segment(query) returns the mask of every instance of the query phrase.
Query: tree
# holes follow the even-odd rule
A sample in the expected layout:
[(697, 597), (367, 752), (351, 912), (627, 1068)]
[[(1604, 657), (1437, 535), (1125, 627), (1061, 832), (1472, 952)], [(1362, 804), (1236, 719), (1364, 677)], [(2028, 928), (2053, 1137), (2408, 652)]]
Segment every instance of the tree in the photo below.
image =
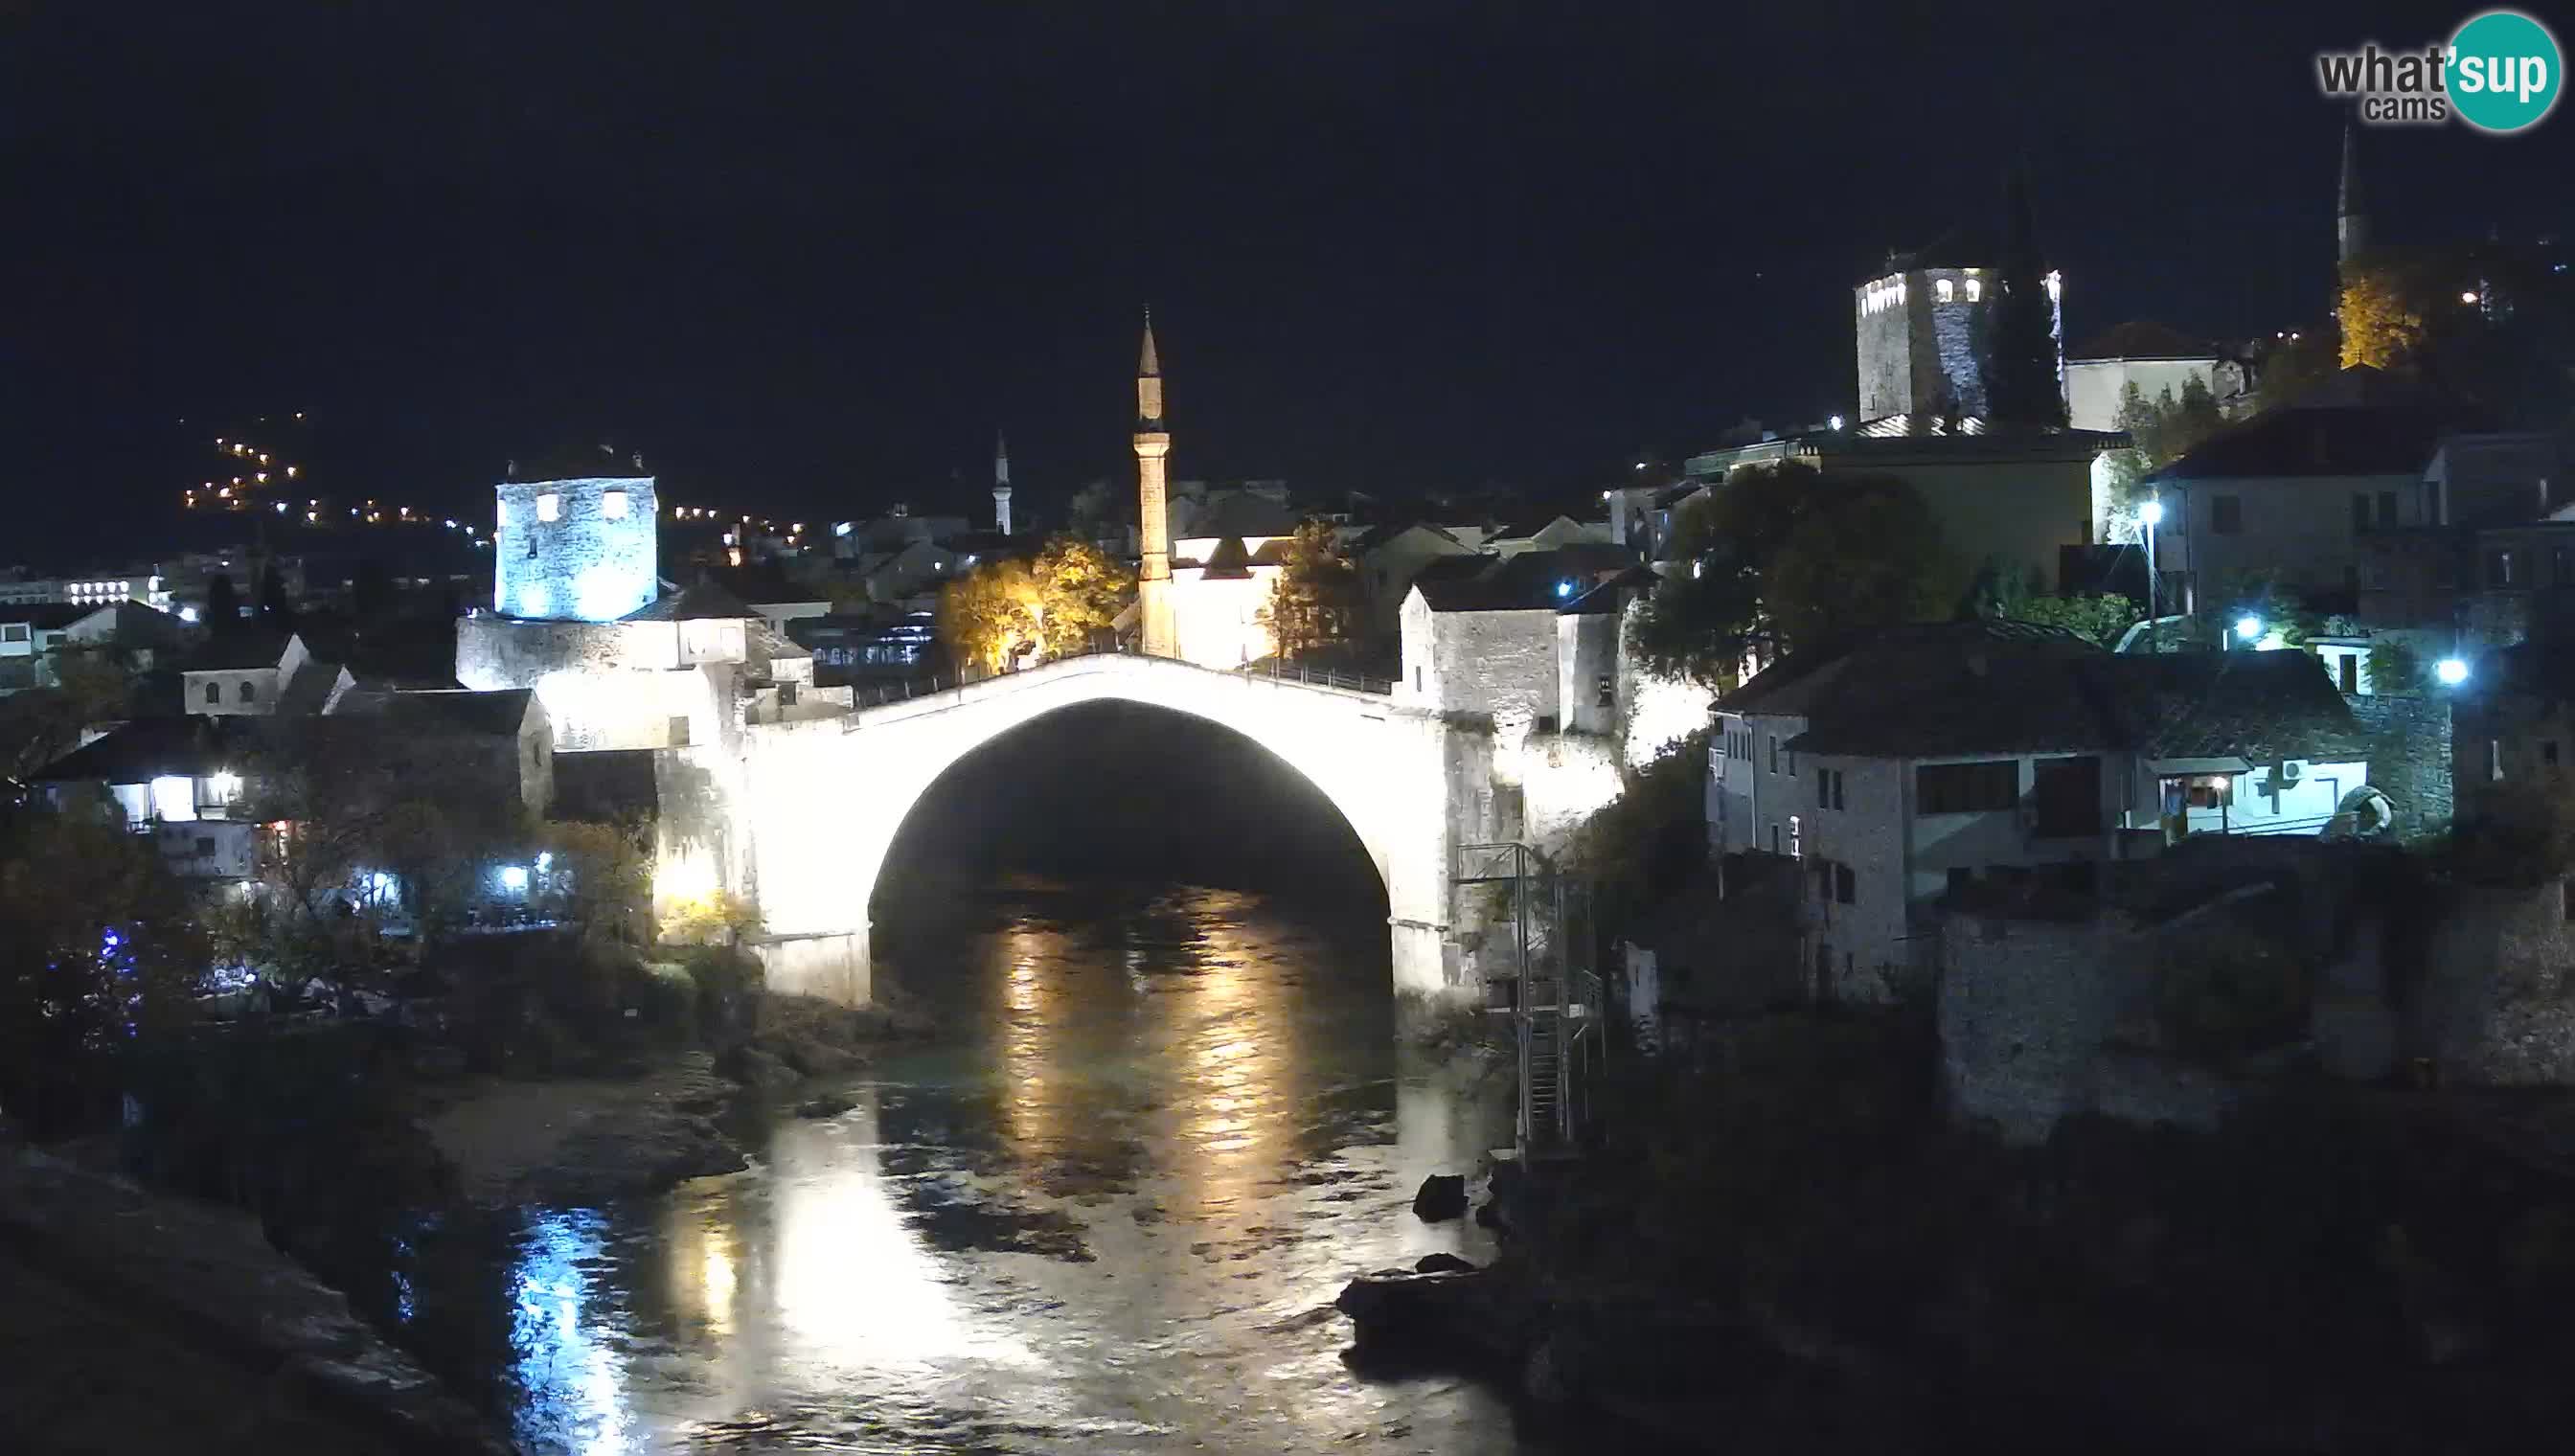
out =
[(263, 626), (281, 629), (292, 625), (293, 615), (281, 574), (271, 562), (260, 569), (257, 580), (258, 618)]
[(1672, 565), (1629, 627), (1629, 645), (1646, 671), (1722, 689), (1734, 685), (1747, 652), (1766, 659), (1841, 635), (1949, 616), (1964, 586), (1927, 508), (1909, 486), (1893, 478), (1822, 476), (1802, 465), (1784, 463), (1738, 469), (1715, 490), (1685, 506), (1674, 533)]
[(652, 863), (648, 830), (641, 825), (587, 821), (553, 821), (544, 826), (542, 841), (553, 858), (548, 889), (557, 896), (561, 915), (579, 924), (585, 937), (623, 945), (645, 944), (651, 940)]
[(45, 660), (56, 682), (0, 699), (0, 778), (21, 779), (79, 745), (82, 730), (130, 716), (134, 678), (103, 649), (59, 647)]
[(1329, 522), (1309, 521), (1299, 525), (1288, 540), (1286, 555), (1271, 600), (1261, 608), (1261, 621), (1272, 637), (1277, 656), (1284, 661), (1329, 646), (1346, 643), (1353, 637), (1359, 611), (1358, 570), (1342, 550)]
[(940, 634), (960, 664), (1000, 672), (1025, 655), (1043, 661), (1087, 649), (1094, 633), (1112, 625), (1132, 590), (1133, 576), (1087, 543), (1058, 537), (1034, 559), (989, 562), (943, 587), (938, 616)]
[(2152, 403), (2145, 400), (2137, 384), (2132, 381), (2124, 387), (2117, 427), (2130, 437), (2131, 445), (2147, 471), (2159, 470), (2186, 455), (2225, 428), (2225, 419), (2206, 383), (2195, 376), (2186, 381), (2178, 400), (2167, 386)]
[(2425, 322), (2422, 310), (2401, 270), (2390, 260), (2363, 257), (2343, 266), (2338, 314), (2341, 337), (2340, 363), (2346, 368), (2362, 366), (2385, 370), (2402, 362), (2423, 343)]
[(222, 632), (238, 625), (240, 617), (240, 603), (235, 585), (229, 575), (218, 572), (208, 580), (205, 613), (205, 621), (210, 631)]
[(370, 556), (360, 561), (355, 568), (351, 581), (351, 612), (360, 627), (380, 625), (392, 612), (396, 604), (395, 589), (391, 578), (382, 562)]
[(2416, 696), (2423, 691), (2426, 680), (2419, 655), (2410, 645), (2399, 639), (2382, 637), (2369, 648), (2364, 661), (2372, 693), (2387, 696)]
[(2004, 601), (1995, 615), (2007, 620), (2063, 628), (2105, 648), (2115, 647), (2128, 628), (2142, 618), (2134, 603), (2124, 596), (2112, 594), (2077, 594), (2068, 596), (2028, 595)]
[(2048, 273), (2035, 240), (2024, 170), (2014, 169), (2006, 181), (2006, 237), (1998, 279), (1998, 292), (1985, 330), (1983, 368), (1989, 418), (2017, 424), (2063, 426), (2067, 420), (2059, 363), (2054, 305), (2048, 290)]
[(127, 832), (119, 816), (76, 810), (35, 809), (9, 818), (0, 847), (0, 1102), (42, 1130), (70, 1126), (116, 1091), (118, 1061), (185, 1017), (206, 951), (185, 894), (148, 839)]

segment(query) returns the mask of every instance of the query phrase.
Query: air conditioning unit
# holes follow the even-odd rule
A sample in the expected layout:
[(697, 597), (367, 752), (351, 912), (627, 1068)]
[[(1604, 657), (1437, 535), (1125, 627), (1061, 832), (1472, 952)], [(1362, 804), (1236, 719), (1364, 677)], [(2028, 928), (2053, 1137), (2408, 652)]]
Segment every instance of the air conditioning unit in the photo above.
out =
[(2272, 774), (2274, 781), (2284, 787), (2296, 785), (2301, 779), (2303, 768), (2302, 763), (2296, 760), (2284, 760), (2273, 767)]

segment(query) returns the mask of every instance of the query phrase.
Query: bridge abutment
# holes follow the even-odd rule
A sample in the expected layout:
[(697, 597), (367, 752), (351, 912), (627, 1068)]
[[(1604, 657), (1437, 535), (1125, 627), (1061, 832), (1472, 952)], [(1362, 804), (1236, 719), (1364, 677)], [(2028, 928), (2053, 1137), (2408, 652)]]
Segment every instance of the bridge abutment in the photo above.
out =
[(854, 929), (756, 937), (744, 945), (763, 965), (765, 986), (774, 993), (812, 996), (846, 1006), (866, 1006), (873, 1000), (871, 928), (864, 922)]

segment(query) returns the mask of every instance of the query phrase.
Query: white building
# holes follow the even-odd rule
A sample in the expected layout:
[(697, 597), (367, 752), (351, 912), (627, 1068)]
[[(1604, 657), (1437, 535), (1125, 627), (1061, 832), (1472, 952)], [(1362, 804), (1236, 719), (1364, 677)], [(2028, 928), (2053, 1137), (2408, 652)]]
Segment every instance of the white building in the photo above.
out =
[(2075, 429), (2107, 432), (2124, 430), (2120, 417), (2126, 390), (2134, 384), (2143, 402), (2152, 407), (2168, 396), (2178, 402), (2191, 382), (2203, 387), (2223, 412), (2237, 408), (2248, 384), (2243, 367), (2223, 357), (2214, 343), (2151, 322), (2131, 321), (2097, 336), (2069, 354), (2064, 365), (2069, 424)]
[(311, 717), (326, 713), (355, 683), (344, 666), (315, 660), (301, 636), (244, 629), (213, 636), (186, 664), (182, 672), (184, 711), (209, 716)]
[(1709, 832), (1720, 855), (1765, 854), (1798, 861), (1805, 889), (1803, 957), (1822, 996), (1883, 1001), (1922, 988), (1931, 970), (1938, 904), (1968, 895), (2091, 891), (2106, 863), (2153, 853), (2181, 833), (2321, 834), (2367, 775), (2366, 747), (2341, 697), (2314, 658), (2293, 651), (2112, 656), (2057, 630), (1982, 621), (1896, 630), (1848, 652), (1791, 656), (1718, 701), (1710, 755)]

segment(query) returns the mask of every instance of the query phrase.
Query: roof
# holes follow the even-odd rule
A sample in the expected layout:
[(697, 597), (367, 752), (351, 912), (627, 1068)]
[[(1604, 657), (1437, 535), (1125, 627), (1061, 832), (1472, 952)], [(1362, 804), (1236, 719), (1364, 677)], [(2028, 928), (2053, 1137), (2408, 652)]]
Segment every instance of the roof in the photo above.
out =
[(1460, 541), (1446, 528), (1418, 521), (1399, 524), (1373, 526), (1361, 533), (1349, 546), (1354, 555), (1372, 551), (1409, 533), (1417, 531), (1425, 533), (1464, 552), (1473, 550)]
[(280, 690), (273, 713), (278, 716), (314, 716), (327, 711), (333, 691), (345, 675), (345, 669), (339, 664), (321, 662), (308, 658), (301, 662)]
[(1596, 543), (1579, 543), (1509, 556), (1479, 555), (1438, 558), (1425, 566), (1412, 582), (1433, 612), (1557, 611), (1576, 595), (1634, 565), (1634, 553), (1626, 548)]
[(254, 717), (181, 716), (133, 720), (44, 766), (30, 777), (40, 781), (95, 781), (130, 784), (166, 774), (201, 775), (215, 771), (262, 739), (267, 720)]
[(277, 667), (293, 634), (263, 627), (245, 626), (214, 634), (179, 666), (182, 672), (233, 671)]
[(1299, 523), (1296, 514), (1270, 498), (1250, 491), (1234, 490), (1215, 494), (1200, 508), (1185, 535), (1192, 538), (1235, 536), (1249, 538), (1291, 535)]
[(2086, 461), (2102, 451), (2127, 445), (2126, 434), (1993, 420), (1977, 416), (1961, 416), (1953, 423), (1932, 412), (1890, 414), (1837, 430), (1827, 427), (1705, 452), (1687, 459), (1684, 467), (1693, 481), (1703, 482), (1739, 465), (1810, 454), (1823, 458), (1828, 468), (1838, 464), (1834, 457), (1850, 458), (1853, 464), (1865, 465), (1874, 457), (1910, 456), (1924, 447), (1970, 455)]
[(2148, 479), (2165, 481), (2344, 476), (2417, 476), (2428, 465), (2444, 434), (2463, 423), (2457, 413), (2439, 406), (2416, 404), (2355, 407), (2301, 404), (2270, 410), (2220, 433)]
[(1651, 570), (1640, 565), (1630, 567), (1587, 591), (1583, 591), (1559, 608), (1559, 615), (1586, 616), (1619, 613), (1633, 595), (1650, 594), (1662, 580)]
[(1241, 536), (1228, 536), (1219, 541), (1202, 565), (1201, 576), (1208, 580), (1249, 580), (1251, 576), (1251, 560)]
[(417, 692), (354, 690), (344, 695), (335, 710), (335, 717), (378, 717), (398, 727), (451, 730), (482, 735), (515, 736), (525, 723), (534, 692), (528, 689), (473, 691), (460, 689)]
[(0, 606), (0, 622), (25, 623), (37, 630), (53, 630), (67, 627), (101, 608), (93, 605), (58, 603), (29, 603)]
[(631, 622), (750, 619), (760, 615), (721, 586), (703, 580), (679, 592), (663, 596), (621, 620)]
[(2080, 347), (2067, 352), (2067, 362), (2118, 360), (2195, 360), (2220, 358), (2221, 352), (2215, 344), (2152, 321), (2130, 320), (2095, 336)]
[(1720, 700), (1718, 712), (1803, 716), (1810, 726), (1789, 743), (1798, 751), (1888, 757), (1931, 757), (1993, 752), (2132, 751), (2151, 757), (2239, 757), (2258, 762), (2366, 754), (2366, 739), (2319, 662), (2296, 651), (2112, 655), (2062, 630), (1999, 621), (1903, 628), (1841, 649), (1795, 655)]
[(703, 569), (702, 580), (715, 584), (743, 603), (781, 603), (826, 600), (824, 594), (791, 581), (784, 571), (769, 562), (736, 567), (726, 566)]

